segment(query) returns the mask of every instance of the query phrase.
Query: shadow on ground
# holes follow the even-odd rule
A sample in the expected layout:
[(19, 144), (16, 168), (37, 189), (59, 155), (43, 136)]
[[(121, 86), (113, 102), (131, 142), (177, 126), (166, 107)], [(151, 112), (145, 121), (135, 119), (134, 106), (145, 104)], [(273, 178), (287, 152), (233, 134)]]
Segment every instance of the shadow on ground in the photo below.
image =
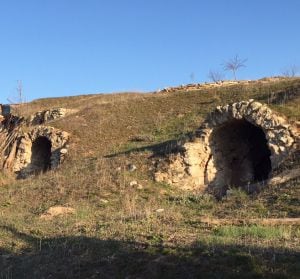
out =
[(180, 152), (181, 150), (181, 144), (186, 141), (192, 137), (192, 133), (188, 133), (188, 134), (183, 135), (181, 140), (170, 140), (159, 143), (151, 144), (146, 144), (146, 142), (144, 146), (128, 149), (130, 150), (122, 151), (106, 155), (105, 158), (111, 158), (116, 157), (122, 155), (127, 155), (131, 153), (135, 153), (144, 152), (148, 151), (153, 153), (152, 157), (156, 157), (165, 156), (168, 154)]
[(201, 243), (196, 243), (190, 247), (176, 248), (167, 247), (160, 245), (149, 245), (141, 243), (110, 240), (103, 240), (81, 236), (72, 237), (40, 238), (19, 232), (12, 227), (2, 226), (0, 229), (14, 235), (15, 239), (22, 240), (30, 247), (17, 254), (11, 251), (0, 248), (0, 278), (186, 278), (300, 278), (300, 253), (293, 252), (288, 250), (283, 251), (270, 248), (263, 249), (255, 247), (232, 246), (220, 245), (209, 246)]

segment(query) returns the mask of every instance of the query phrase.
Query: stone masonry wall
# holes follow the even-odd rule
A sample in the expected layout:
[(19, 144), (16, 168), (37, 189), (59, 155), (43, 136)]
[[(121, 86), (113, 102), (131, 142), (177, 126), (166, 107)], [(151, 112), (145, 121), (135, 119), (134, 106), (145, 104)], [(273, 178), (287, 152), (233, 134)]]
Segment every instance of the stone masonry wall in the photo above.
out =
[(50, 169), (56, 169), (63, 160), (68, 150), (69, 133), (56, 129), (52, 127), (42, 126), (37, 126), (27, 133), (21, 135), (18, 140), (18, 144), (13, 167), (13, 171), (20, 174), (20, 176), (25, 177), (34, 172), (35, 170), (35, 166), (31, 164), (32, 156), (32, 146), (34, 141), (40, 137), (44, 137), (48, 139), (51, 145)]
[(42, 112), (38, 112), (29, 119), (25, 120), (24, 118), (11, 115), (3, 118), (0, 122), (0, 161), (2, 170), (10, 170), (17, 174), (19, 178), (24, 178), (32, 174), (39, 173), (46, 170), (57, 168), (63, 161), (68, 151), (68, 144), (70, 136), (67, 132), (48, 126), (40, 125), (35, 125), (35, 124), (63, 117), (67, 113), (66, 109), (61, 108)]
[[(158, 164), (158, 170), (155, 174), (155, 180), (178, 186), (183, 189), (192, 189), (205, 190), (208, 186), (223, 187), (228, 186), (228, 176), (236, 176), (239, 180), (249, 180), (248, 184), (253, 182), (255, 176), (253, 164), (260, 159), (255, 150), (247, 149), (247, 139), (242, 135), (238, 135), (239, 128), (240, 127), (251, 127), (249, 137), (253, 134), (252, 130), (258, 133), (262, 131), (260, 138), (265, 138), (266, 142), (266, 146), (264, 150), (261, 143), (256, 143), (257, 139), (252, 140), (252, 144), (255, 148), (259, 148), (266, 154), (263, 163), (269, 160), (271, 169), (275, 169), (295, 148), (297, 137), (297, 131), (282, 117), (273, 112), (267, 106), (253, 100), (249, 100), (218, 107), (211, 113), (203, 124), (196, 132), (193, 140), (185, 143), (181, 146), (182, 152), (171, 156), (165, 162)], [(224, 129), (222, 136), (218, 138), (218, 130), (226, 125), (237, 125), (236, 132), (234, 129), (226, 135), (227, 128)], [(223, 144), (227, 139), (228, 145), (228, 150), (221, 150), (227, 147)], [(229, 166), (235, 160), (237, 161), (234, 168)], [(231, 154), (236, 154), (235, 158), (230, 159)], [(244, 137), (241, 141), (239, 136)], [(242, 162), (238, 162), (242, 158)], [(236, 180), (232, 179), (231, 182)]]

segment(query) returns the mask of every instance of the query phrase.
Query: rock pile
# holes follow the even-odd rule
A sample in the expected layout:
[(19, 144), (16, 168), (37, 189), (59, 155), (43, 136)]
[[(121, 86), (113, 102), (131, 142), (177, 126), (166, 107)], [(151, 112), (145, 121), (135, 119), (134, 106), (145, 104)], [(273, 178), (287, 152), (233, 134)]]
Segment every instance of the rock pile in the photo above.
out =
[(252, 81), (218, 81), (220, 82), (210, 83), (198, 83), (192, 84), (182, 85), (175, 87), (167, 87), (163, 89), (158, 91), (158, 93), (170, 93), (178, 91), (190, 91), (202, 89), (219, 87), (228, 85), (227, 86), (239, 84), (247, 84), (251, 82)]
[(28, 122), (31, 125), (40, 125), (50, 121), (58, 119), (64, 117), (69, 113), (71, 112), (71, 110), (64, 108), (56, 108), (48, 110), (40, 111), (34, 114), (29, 117)]
[(175, 185), (184, 189), (197, 189), (202, 191), (212, 189), (219, 192), (223, 192), (230, 187), (237, 186), (245, 187), (252, 183), (260, 182), (269, 178), (271, 171), (279, 166), (279, 165), (295, 148), (297, 137), (297, 132), (284, 118), (274, 113), (267, 106), (253, 100), (249, 100), (218, 107), (211, 113), (203, 124), (196, 132), (192, 141), (186, 142), (180, 147), (182, 151), (171, 156), (158, 165), (158, 170), (155, 174), (155, 180), (164, 182)]
[[(202, 89), (208, 89), (221, 87), (226, 86), (230, 86), (239, 84), (240, 85), (245, 85), (257, 82), (258, 81), (252, 80), (221, 80), (217, 82), (210, 82), (212, 83), (207, 82), (203, 83), (196, 83), (184, 85), (182, 85), (174, 87), (167, 87), (161, 90), (158, 90), (157, 93), (170, 93), (178, 91), (190, 91)], [(267, 83), (280, 81), (286, 78), (282, 77), (274, 77), (272, 78), (265, 78), (258, 80), (261, 83)]]

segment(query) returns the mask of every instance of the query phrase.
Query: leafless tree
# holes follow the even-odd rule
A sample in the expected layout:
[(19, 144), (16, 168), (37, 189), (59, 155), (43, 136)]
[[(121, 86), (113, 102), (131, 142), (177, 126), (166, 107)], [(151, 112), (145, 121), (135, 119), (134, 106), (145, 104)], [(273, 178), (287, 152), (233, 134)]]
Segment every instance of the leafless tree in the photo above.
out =
[(224, 63), (223, 62), (224, 70), (227, 71), (231, 71), (233, 73), (234, 79), (235, 81), (236, 79), (236, 73), (240, 68), (245, 67), (246, 67), (245, 62), (248, 60), (246, 59), (242, 59), (237, 55), (235, 55), (235, 56)]
[(282, 71), (282, 75), (285, 77), (295, 77), (297, 74), (299, 69), (298, 68), (296, 65), (291, 65), (291, 66), (286, 68), (286, 69)]
[(223, 74), (218, 71), (216, 71), (210, 70), (208, 74), (208, 78), (214, 82), (217, 83), (223, 80), (224, 76)]
[(17, 84), (16, 91), (17, 96), (7, 98), (7, 100), (9, 103), (9, 104), (14, 106), (14, 109), (17, 114), (20, 115), (24, 112), (26, 101), (23, 90), (23, 85), (22, 80), (17, 80)]
[(195, 74), (193, 71), (190, 75), (191, 82), (194, 83), (195, 79)]
[(17, 96), (7, 98), (7, 101), (9, 101), (9, 103), (14, 104), (23, 104), (25, 101), (25, 99), (23, 91), (23, 85), (22, 80), (17, 80), (17, 85), (16, 90)]
[(24, 98), (23, 89), (23, 85), (22, 80), (18, 80), (17, 83), (17, 87), (18, 101), (21, 105), (22, 104), (25, 102)]

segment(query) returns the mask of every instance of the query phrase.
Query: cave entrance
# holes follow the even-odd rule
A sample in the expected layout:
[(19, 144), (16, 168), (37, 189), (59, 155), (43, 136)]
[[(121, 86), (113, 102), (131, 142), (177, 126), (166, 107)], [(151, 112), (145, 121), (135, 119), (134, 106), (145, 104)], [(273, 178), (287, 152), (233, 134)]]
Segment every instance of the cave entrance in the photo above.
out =
[(42, 136), (40, 136), (33, 142), (31, 152), (31, 163), (33, 171), (37, 173), (42, 172), (44, 172), (50, 169), (51, 165), (51, 149), (52, 145), (50, 140), (46, 137)]
[(263, 181), (268, 178), (271, 171), (271, 162), (270, 157), (271, 153), (268, 147), (266, 137), (264, 131), (258, 127), (245, 120), (237, 120), (235, 119), (224, 124), (214, 130), (211, 136), (210, 141), (212, 151), (213, 171), (214, 175), (209, 180), (210, 184), (219, 186), (226, 189), (230, 187), (242, 187), (252, 183)]

